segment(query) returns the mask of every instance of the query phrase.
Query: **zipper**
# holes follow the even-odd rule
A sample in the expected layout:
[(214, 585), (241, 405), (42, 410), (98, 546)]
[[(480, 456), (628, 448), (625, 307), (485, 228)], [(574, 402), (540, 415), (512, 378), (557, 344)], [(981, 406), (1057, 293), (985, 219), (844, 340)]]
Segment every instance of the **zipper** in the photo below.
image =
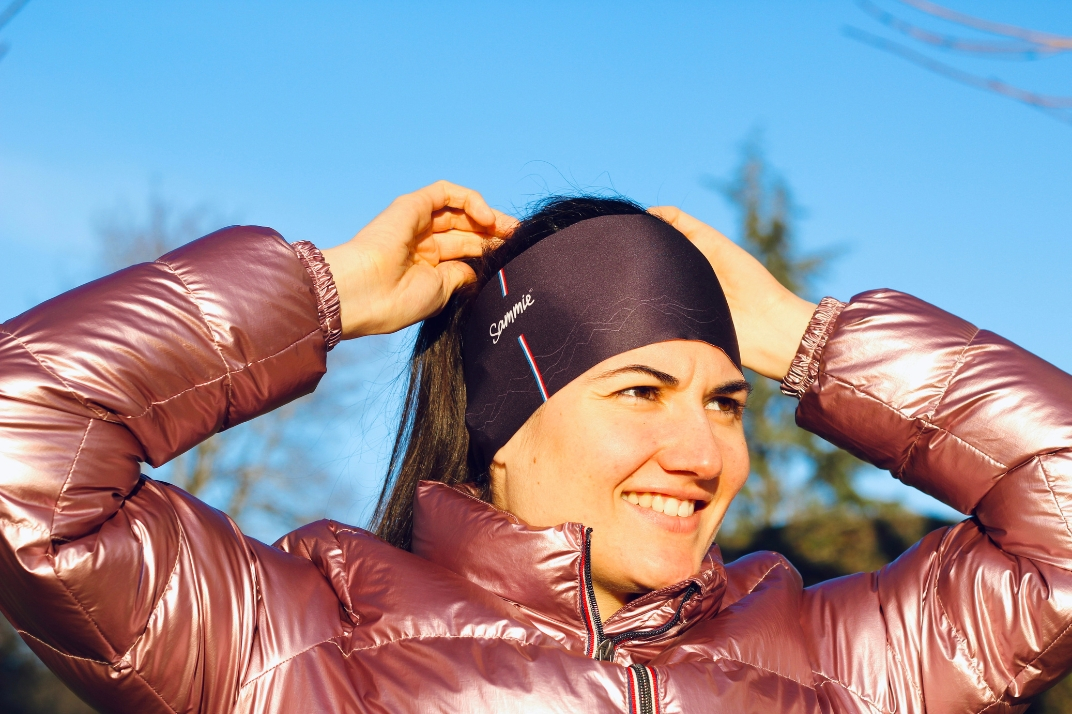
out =
[[(616, 648), (620, 643), (629, 640), (649, 639), (666, 633), (679, 623), (685, 605), (700, 589), (696, 583), (690, 583), (672, 618), (661, 627), (648, 630), (635, 630), (624, 632), (609, 638), (605, 636), (596, 600), (591, 573), (591, 538), (592, 528), (585, 528), (580, 574), (582, 585), (582, 611), (588, 636), (586, 656), (600, 661), (614, 661)], [(630, 714), (661, 714), (658, 695), (658, 677), (655, 669), (639, 664), (632, 664), (627, 671), (628, 686), (627, 697)]]
[(581, 576), (585, 595), (582, 607), (588, 636), (588, 644), (586, 648), (586, 655), (591, 658), (606, 661), (614, 661), (616, 646), (627, 640), (638, 640), (654, 638), (664, 634), (677, 625), (681, 618), (682, 611), (687, 603), (700, 589), (696, 583), (690, 583), (679, 605), (672, 618), (660, 627), (649, 630), (633, 630), (618, 634), (610, 638), (605, 636), (595, 596), (591, 573), (591, 538), (592, 528), (585, 528), (585, 539), (581, 565)]
[(591, 538), (592, 528), (585, 528), (584, 543), (580, 567), (580, 575), (582, 586), (582, 613), (587, 632), (586, 656), (594, 659), (609, 661), (613, 659), (613, 652), (608, 658), (602, 649), (604, 640), (603, 630), (594, 591), (591, 575)]
[(638, 664), (630, 665), (628, 670), (629, 686), (628, 696), (629, 714), (662, 714), (658, 704), (658, 695), (657, 676), (654, 669)]

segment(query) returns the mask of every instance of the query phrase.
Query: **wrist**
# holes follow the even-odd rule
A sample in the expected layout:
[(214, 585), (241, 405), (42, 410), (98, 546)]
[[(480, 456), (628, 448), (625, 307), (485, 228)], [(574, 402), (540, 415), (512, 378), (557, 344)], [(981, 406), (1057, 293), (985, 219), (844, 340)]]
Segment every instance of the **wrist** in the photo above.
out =
[(772, 303), (761, 318), (766, 329), (754, 334), (757, 342), (750, 350), (747, 345), (742, 345), (742, 355), (751, 354), (751, 358), (745, 360), (745, 366), (764, 376), (777, 381), (782, 381), (789, 372), (800, 343), (807, 329), (816, 305), (787, 291), (785, 295)]
[(781, 381), (788, 374), (801, 342), (807, 330), (817, 305), (792, 294), (783, 312), (784, 321), (780, 330), (781, 337), (776, 365), (772, 378)]
[(361, 287), (362, 281), (358, 268), (361, 263), (361, 258), (352, 244), (348, 242), (322, 251), (324, 259), (333, 277), (339, 298), (340, 312), (340, 330), (342, 339), (352, 339), (366, 334), (363, 328), (366, 321), (361, 308), (368, 302), (361, 299), (364, 292)]

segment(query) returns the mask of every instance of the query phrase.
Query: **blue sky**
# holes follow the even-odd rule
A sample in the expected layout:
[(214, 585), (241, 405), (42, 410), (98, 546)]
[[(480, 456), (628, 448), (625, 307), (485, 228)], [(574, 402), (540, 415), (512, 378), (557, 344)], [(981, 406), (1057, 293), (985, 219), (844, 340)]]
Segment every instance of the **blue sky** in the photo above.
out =
[[(891, 36), (848, 0), (803, 2), (281, 3), (263, 2), (81, 3), (32, 0), (0, 34), (11, 48), (0, 64), (0, 313), (5, 317), (98, 274), (93, 222), (119, 205), (141, 206), (152, 191), (181, 208), (204, 204), (237, 221), (273, 226), (291, 240), (309, 239), (325, 247), (346, 240), (393, 197), (441, 177), (472, 186), (505, 211), (567, 187), (611, 188), (647, 204), (674, 203), (732, 234), (734, 217), (720, 197), (704, 188), (705, 175), (729, 176), (746, 136), (761, 131), (768, 156), (788, 181), (802, 210), (798, 233), (805, 248), (838, 247), (844, 251), (820, 289), (843, 299), (868, 288), (890, 287), (908, 291), (1008, 337), (1067, 370), (1072, 370), (1072, 303), (1067, 286), (1072, 251), (1072, 127), (1001, 97), (958, 85), (844, 36), (847, 25)], [(951, 6), (996, 20), (1072, 35), (1072, 4), (949, 0)], [(955, 62), (1045, 92), (1072, 94), (1072, 55), (1038, 62)], [(379, 457), (374, 454), (349, 474), (360, 481)]]

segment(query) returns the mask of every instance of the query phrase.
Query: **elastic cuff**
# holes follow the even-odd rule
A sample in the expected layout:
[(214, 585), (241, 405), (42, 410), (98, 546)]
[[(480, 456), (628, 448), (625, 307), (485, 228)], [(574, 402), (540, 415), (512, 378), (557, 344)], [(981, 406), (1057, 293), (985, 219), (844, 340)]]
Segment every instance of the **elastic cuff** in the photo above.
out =
[(847, 304), (830, 297), (825, 297), (819, 303), (803, 336), (788, 373), (781, 383), (781, 393), (800, 399), (813, 383), (818, 374), (822, 353), (839, 315)]
[(330, 351), (341, 339), (341, 308), (336, 285), (327, 262), (319, 249), (310, 241), (300, 241), (290, 244), (312, 280), (317, 299), (317, 309), (319, 322), (325, 338), (326, 349)]

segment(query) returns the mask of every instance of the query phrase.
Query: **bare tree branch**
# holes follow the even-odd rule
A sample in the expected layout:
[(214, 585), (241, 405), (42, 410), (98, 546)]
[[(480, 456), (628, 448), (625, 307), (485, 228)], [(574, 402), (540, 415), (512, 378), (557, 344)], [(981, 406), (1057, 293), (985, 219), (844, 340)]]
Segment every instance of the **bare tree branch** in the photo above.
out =
[(1072, 50), (1072, 37), (1046, 33), (1005, 24), (988, 21), (952, 10), (927, 0), (899, 0), (899, 2), (915, 8), (925, 13), (966, 27), (1001, 36), (1016, 38), (1037, 45), (1042, 45), (1065, 50)]
[[(1009, 59), (1041, 59), (1072, 51), (1072, 37), (1036, 31), (1005, 24), (992, 22), (954, 11), (926, 0), (897, 0), (902, 3), (932, 17), (968, 29), (1012, 39), (1005, 41), (981, 41), (943, 33), (932, 32), (887, 11), (871, 0), (857, 0), (858, 6), (877, 21), (927, 46), (975, 57)], [(851, 38), (892, 54), (959, 83), (1006, 97), (1035, 108), (1062, 122), (1072, 124), (1072, 96), (1049, 94), (1031, 91), (993, 77), (988, 78), (959, 68), (889, 39), (852, 27), (846, 27), (843, 32)]]
[(27, 4), (29, 0), (14, 0), (2, 11), (0, 11), (0, 30)]
[(916, 40), (941, 49), (973, 55), (992, 55), (1000, 59), (1033, 60), (1051, 56), (1072, 50), (1072, 45), (1062, 47), (1055, 43), (1044, 43), (1019, 39), (1012, 41), (986, 41), (968, 40), (952, 35), (933, 32), (905, 20), (885, 10), (870, 0), (858, 0), (857, 5), (864, 11), (883, 24)]
[[(27, 4), (29, 0), (14, 0), (2, 11), (0, 11), (0, 30)], [(10, 44), (5, 42), (0, 42), (0, 61), (4, 58), (10, 49)]]
[(1062, 122), (1072, 124), (1072, 97), (1045, 95), (1027, 91), (993, 78), (986, 78), (961, 70), (929, 57), (902, 45), (857, 29), (849, 27), (844, 30), (847, 36), (882, 50), (899, 56), (924, 68), (960, 83), (1011, 98), (1040, 110)]

